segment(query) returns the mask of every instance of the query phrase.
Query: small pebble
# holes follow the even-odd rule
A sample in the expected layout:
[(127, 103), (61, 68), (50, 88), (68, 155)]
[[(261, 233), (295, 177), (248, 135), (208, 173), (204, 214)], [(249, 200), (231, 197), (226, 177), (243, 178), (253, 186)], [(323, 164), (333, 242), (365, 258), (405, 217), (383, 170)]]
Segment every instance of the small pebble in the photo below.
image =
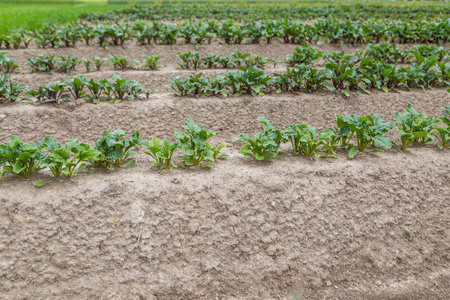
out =
[(403, 257), (400, 255), (399, 255), (396, 257), (400, 260), (403, 260)]

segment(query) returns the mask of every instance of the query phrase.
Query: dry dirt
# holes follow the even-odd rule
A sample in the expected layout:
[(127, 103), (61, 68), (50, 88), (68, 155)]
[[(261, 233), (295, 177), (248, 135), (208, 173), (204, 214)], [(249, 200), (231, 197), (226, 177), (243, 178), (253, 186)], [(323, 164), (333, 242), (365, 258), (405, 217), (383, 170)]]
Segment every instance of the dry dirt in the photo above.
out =
[[(256, 117), (263, 115), (274, 121), (277, 127), (303, 122), (323, 129), (333, 124), (334, 114), (353, 113), (360, 115), (380, 113), (385, 120), (391, 121), (396, 110), (404, 110), (410, 102), (420, 111), (435, 117), (450, 101), (450, 94), (443, 89), (386, 94), (374, 91), (371, 95), (355, 94), (348, 98), (333, 94), (267, 95), (263, 97), (240, 97), (178, 98), (163, 90), (147, 100), (125, 101), (118, 104), (102, 103), (95, 105), (79, 100), (56, 105), (37, 106), (14, 104), (0, 106), (0, 143), (5, 143), (14, 133), (29, 143), (50, 135), (63, 142), (76, 137), (92, 144), (104, 131), (119, 128), (139, 131), (144, 139), (170, 137), (189, 117), (220, 133), (212, 142), (228, 141), (232, 144), (224, 150), (231, 157), (220, 161), (211, 169), (174, 169), (163, 175), (149, 166), (149, 156), (139, 153), (135, 167), (127, 169), (84, 171), (77, 176), (75, 182), (54, 180), (47, 170), (32, 179), (54, 181), (41, 188), (9, 175), (0, 182), (0, 299), (294, 299), (450, 299), (450, 151), (440, 151), (434, 144), (414, 148), (414, 152), (404, 152), (394, 149), (381, 153), (365, 153), (349, 160), (342, 151), (337, 159), (310, 160), (287, 152), (274, 162), (256, 162), (239, 154), (240, 143), (234, 140), (242, 133), (254, 134), (261, 129)], [(124, 78), (141, 80), (148, 89), (163, 85), (177, 70), (166, 54), (162, 71), (126, 71)], [(279, 59), (291, 51), (285, 44), (264, 47), (243, 45), (239, 50)], [(46, 76), (53, 81), (58, 75), (16, 75), (18, 81), (36, 83)], [(227, 53), (235, 47), (212, 45), (217, 53)], [(150, 55), (172, 50), (152, 46)], [(8, 55), (23, 56), (36, 50), (19, 50)], [(92, 73), (99, 78), (109, 76), (111, 71)], [(224, 70), (210, 70), (208, 74), (218, 74)]]

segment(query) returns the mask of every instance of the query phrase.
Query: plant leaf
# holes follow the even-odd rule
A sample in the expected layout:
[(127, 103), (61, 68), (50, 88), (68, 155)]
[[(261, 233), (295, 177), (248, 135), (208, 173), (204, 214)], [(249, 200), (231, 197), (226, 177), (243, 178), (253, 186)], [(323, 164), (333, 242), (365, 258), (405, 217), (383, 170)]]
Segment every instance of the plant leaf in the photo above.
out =
[(354, 147), (349, 151), (348, 156), (350, 158), (352, 158), (355, 157), (359, 152), (360, 151), (356, 148)]
[(33, 182), (35, 186), (40, 187), (41, 187), (52, 182), (53, 181), (40, 181), (42, 180)]
[(136, 160), (132, 159), (128, 161), (126, 161), (128, 162), (120, 166), (121, 167), (126, 168), (131, 167), (135, 165), (135, 161)]

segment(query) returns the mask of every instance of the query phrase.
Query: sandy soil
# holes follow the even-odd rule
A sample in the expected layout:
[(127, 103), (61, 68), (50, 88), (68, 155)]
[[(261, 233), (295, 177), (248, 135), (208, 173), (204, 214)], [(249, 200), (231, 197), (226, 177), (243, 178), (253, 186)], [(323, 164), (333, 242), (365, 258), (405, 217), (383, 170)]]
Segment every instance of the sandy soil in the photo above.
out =
[[(291, 299), (295, 296), (301, 299), (448, 299), (450, 295), (450, 151), (440, 151), (434, 144), (415, 148), (413, 153), (393, 149), (382, 153), (362, 154), (351, 160), (342, 151), (337, 159), (319, 159), (314, 161), (294, 155), (289, 151), (273, 163), (257, 162), (238, 154), (241, 143), (234, 141), (242, 133), (254, 134), (261, 129), (257, 116), (265, 115), (281, 128), (293, 123), (304, 122), (322, 129), (333, 124), (334, 114), (353, 113), (360, 115), (380, 113), (385, 120), (392, 120), (396, 110), (404, 110), (410, 102), (420, 111), (436, 117), (450, 101), (450, 94), (443, 89), (394, 93), (373, 92), (370, 96), (355, 94), (348, 98), (333, 94), (267, 95), (263, 97), (211, 98), (178, 98), (163, 90), (147, 100), (125, 101), (119, 104), (103, 103), (96, 105), (79, 100), (56, 105), (35, 105), (9, 104), (0, 106), (0, 143), (5, 143), (14, 133), (29, 143), (50, 135), (63, 142), (76, 137), (92, 144), (107, 129), (139, 130), (143, 139), (170, 137), (189, 117), (220, 133), (212, 142), (228, 141), (232, 144), (224, 151), (231, 155), (211, 169), (172, 170), (163, 175), (149, 165), (149, 156), (139, 153), (135, 168), (108, 171), (88, 169), (77, 176), (75, 182), (54, 180), (46, 170), (32, 179), (54, 181), (39, 189), (29, 182), (8, 175), (0, 184), (0, 299)], [(172, 73), (176, 74), (175, 63), (166, 60), (163, 71), (126, 71), (124, 78), (141, 80), (146, 88), (157, 88)], [(240, 50), (280, 59), (293, 50), (274, 46)], [(17, 75), (19, 81), (34, 83), (47, 76), (52, 80), (58, 75)], [(227, 53), (235, 47), (223, 48), (219, 51)], [(94, 75), (105, 77), (111, 70)], [(155, 47), (153, 54), (164, 52)], [(211, 70), (210, 75), (222, 70)]]

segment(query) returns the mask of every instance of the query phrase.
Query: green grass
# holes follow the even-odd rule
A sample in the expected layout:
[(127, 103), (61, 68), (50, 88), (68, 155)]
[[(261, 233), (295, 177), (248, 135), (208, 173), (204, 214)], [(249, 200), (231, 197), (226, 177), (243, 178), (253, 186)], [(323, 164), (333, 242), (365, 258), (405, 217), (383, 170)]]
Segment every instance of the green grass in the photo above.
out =
[(27, 30), (33, 30), (41, 28), (47, 22), (58, 24), (63, 24), (76, 19), (80, 14), (92, 12), (100, 13), (119, 8), (126, 7), (127, 3), (144, 3), (160, 5), (165, 4), (176, 5), (180, 3), (185, 4), (208, 5), (219, 5), (258, 6), (277, 6), (281, 5), (288, 6), (316, 6), (349, 4), (353, 3), (376, 4), (382, 4), (395, 6), (436, 5), (442, 5), (443, 1), (366, 1), (344, 0), (331, 1), (317, 0), (218, 0), (214, 1), (210, 0), (74, 0), (14, 0), (4, 1), (0, 0), (0, 34), (5, 34), (14, 29), (23, 28)]
[(122, 4), (107, 4), (106, 0), (100, 1), (96, 0), (92, 1), (87, 0), (81, 1), (59, 1), (51, 0), (46, 2), (40, 1), (9, 1), (5, 3), (0, 3), (0, 34), (4, 34), (9, 32), (14, 29), (23, 28), (27, 30), (32, 30), (41, 28), (44, 23), (48, 22), (57, 24), (66, 23), (77, 18), (80, 14), (92, 12), (97, 12), (99, 13), (109, 11), (118, 8), (122, 8), (126, 6)]

